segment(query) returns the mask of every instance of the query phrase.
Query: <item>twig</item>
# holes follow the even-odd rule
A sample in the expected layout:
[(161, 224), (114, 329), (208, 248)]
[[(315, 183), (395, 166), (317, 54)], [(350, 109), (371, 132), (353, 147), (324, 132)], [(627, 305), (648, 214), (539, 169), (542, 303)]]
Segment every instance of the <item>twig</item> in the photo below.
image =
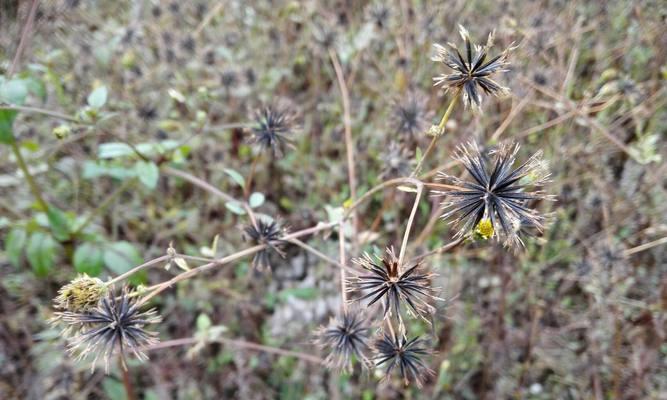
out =
[[(318, 357), (308, 354), (259, 344), (238, 339), (218, 338), (214, 339), (208, 339), (207, 342), (218, 342), (227, 345), (232, 349), (236, 349), (240, 348), (258, 351), (284, 356), (293, 357), (317, 364), (324, 364), (324, 360)], [(161, 342), (157, 344), (145, 347), (141, 350), (147, 351), (156, 350), (170, 347), (192, 345), (202, 342), (202, 339), (196, 338), (182, 338)]]
[(298, 239), (289, 239), (288, 242), (296, 245), (311, 253), (317, 257), (335, 266), (345, 270), (349, 272), (357, 273), (358, 271), (351, 267), (347, 265), (343, 264), (336, 260), (330, 257), (311, 246), (305, 243)]
[[(344, 224), (340, 223), (338, 228), (339, 244), (339, 252), (340, 262), (343, 266), (346, 262), (345, 247), (344, 228)], [(341, 297), (343, 309), (344, 311), (347, 310), (347, 289), (345, 269), (340, 269), (340, 275)]]
[[(333, 49), (329, 49), (329, 53), (335, 72), (341, 94), (343, 106), (343, 118), (346, 152), (348, 171), (348, 178), (350, 189), (350, 197), (352, 201), (356, 201), (356, 174), (354, 160), (354, 145), (352, 140), (351, 121), (349, 98), (349, 92), (344, 78), (343, 71), (336, 53)], [(352, 214), (353, 236), (353, 243), (357, 243), (357, 237), (356, 232), (358, 225), (358, 216), (355, 210)]]
[(72, 122), (80, 123), (80, 121), (75, 117), (50, 110), (33, 107), (13, 105), (0, 105), (0, 110), (14, 110), (22, 112), (31, 113), (41, 114), (46, 115), (60, 119), (66, 120)]
[(36, 14), (39, 2), (38, 0), (33, 0), (27, 19), (22, 31), (20, 41), (13, 59), (11, 64), (7, 72), (6, 77), (8, 80), (14, 73), (18, 65), (32, 28)]
[(412, 210), (407, 223), (403, 238), (402, 243), (399, 254), (399, 263), (398, 261), (399, 270), (402, 266), (406, 248), (410, 233), (412, 225), (414, 221), (421, 197), (423, 190), (423, 183), (419, 182), (416, 186), (417, 190)]
[(667, 244), (667, 237), (664, 237), (647, 243), (645, 243), (637, 246), (626, 250), (625, 249), (624, 254), (626, 257), (634, 254), (660, 245)]
[(40, 207), (44, 212), (48, 211), (48, 205), (44, 199), (41, 191), (29, 171), (16, 140), (12, 140), (10, 145), (17, 161), (18, 165), (22, 172), (29, 186), (32, 193)]

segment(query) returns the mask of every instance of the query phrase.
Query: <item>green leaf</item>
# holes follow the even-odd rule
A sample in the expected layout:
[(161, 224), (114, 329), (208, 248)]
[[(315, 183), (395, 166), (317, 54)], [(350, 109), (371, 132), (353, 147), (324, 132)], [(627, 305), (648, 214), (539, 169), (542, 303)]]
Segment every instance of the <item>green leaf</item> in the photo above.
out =
[(210, 319), (207, 314), (203, 313), (199, 314), (196, 320), (196, 326), (198, 331), (201, 332), (205, 331), (211, 327), (212, 323)]
[(229, 202), (225, 203), (226, 208), (230, 210), (232, 212), (238, 215), (245, 215), (246, 211), (245, 210), (242, 206), (240, 202), (236, 201), (232, 201), (234, 202)]
[(59, 241), (64, 241), (69, 239), (71, 230), (70, 229), (70, 221), (65, 213), (59, 209), (53, 206), (49, 206), (47, 210), (47, 215), (49, 223), (53, 236)]
[(138, 161), (135, 165), (136, 174), (139, 179), (147, 188), (151, 189), (155, 189), (157, 185), (159, 178), (159, 168), (155, 163), (146, 161)]
[(106, 377), (102, 382), (102, 387), (104, 391), (108, 398), (118, 400), (126, 400), (128, 399), (124, 384), (117, 380), (110, 377)]
[(35, 274), (40, 277), (45, 277), (53, 268), (55, 264), (55, 252), (57, 244), (51, 235), (41, 232), (36, 232), (31, 235), (26, 248), (28, 261), (30, 263)]
[(264, 194), (257, 192), (253, 192), (255, 193), (252, 193), (249, 199), (249, 204), (251, 208), (256, 208), (260, 206), (264, 203), (265, 199), (265, 198)]
[(103, 260), (105, 265), (116, 274), (121, 274), (126, 272), (138, 265), (142, 264), (143, 260), (138, 250), (130, 243), (126, 241), (120, 241), (108, 245), (104, 250)]
[(8, 110), (4, 109), (0, 111), (0, 143), (7, 144), (11, 144), (15, 141), (13, 134), (13, 122), (18, 112), (14, 110)]
[(126, 167), (119, 165), (114, 165), (102, 162), (99, 163), (91, 160), (86, 160), (83, 165), (83, 172), (82, 174), (84, 179), (93, 179), (102, 176), (109, 176), (116, 179), (122, 180), (136, 176), (135, 170), (126, 168)]
[(28, 88), (25, 80), (21, 79), (14, 79), (3, 83), (0, 87), (0, 102), (4, 102), (16, 105), (23, 105), (28, 94)]
[(13, 228), (9, 233), (6, 238), (5, 243), (5, 251), (11, 264), (18, 268), (20, 265), (21, 255), (23, 251), (27, 239), (27, 235), (25, 230), (21, 228)]
[(134, 154), (133, 150), (128, 144), (120, 142), (101, 143), (98, 148), (98, 158), (115, 158)]
[(91, 243), (84, 243), (77, 247), (74, 253), (73, 262), (76, 271), (80, 273), (85, 273), (93, 277), (97, 276), (101, 273), (104, 266), (104, 254), (102, 249), (98, 245)]
[(233, 181), (243, 188), (245, 187), (245, 181), (241, 174), (236, 171), (232, 169), (224, 169), (223, 171), (232, 178)]
[(88, 106), (98, 109), (104, 106), (107, 101), (108, 90), (107, 90), (106, 86), (100, 86), (90, 93), (87, 99)]

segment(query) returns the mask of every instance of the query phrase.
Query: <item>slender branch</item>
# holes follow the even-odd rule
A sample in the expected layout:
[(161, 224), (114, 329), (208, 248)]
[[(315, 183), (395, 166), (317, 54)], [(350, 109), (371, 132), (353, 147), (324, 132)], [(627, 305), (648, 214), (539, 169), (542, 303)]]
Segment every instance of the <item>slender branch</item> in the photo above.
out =
[(400, 269), (403, 264), (403, 261), (407, 244), (409, 238), (412, 225), (414, 221), (421, 197), (423, 190), (423, 183), (419, 182), (416, 186), (417, 190), (412, 210), (407, 223), (402, 242), (399, 254), (399, 260), (398, 264)]
[(118, 197), (135, 182), (136, 178), (130, 178), (132, 179), (127, 179), (112, 193), (94, 210), (90, 213), (88, 217), (76, 228), (72, 234), (72, 236), (76, 236), (82, 232), (95, 218), (97, 216), (108, 208), (114, 200)]
[(17, 161), (18, 165), (22, 172), (29, 186), (32, 193), (40, 207), (44, 211), (48, 211), (48, 205), (44, 199), (41, 191), (29, 171), (16, 140), (12, 140), (10, 145)]
[(128, 372), (127, 367), (123, 362), (122, 357), (119, 357), (119, 365), (121, 372), (124, 387), (127, 399), (130, 400), (135, 400), (136, 398), (134, 389)]
[[(318, 357), (308, 354), (259, 344), (238, 339), (233, 339), (223, 338), (219, 338), (205, 340), (208, 342), (218, 342), (227, 345), (233, 349), (245, 349), (259, 351), (282, 356), (294, 357), (309, 362), (319, 364), (324, 364), (324, 360)], [(196, 338), (185, 338), (177, 339), (161, 342), (157, 344), (145, 347), (142, 350), (146, 351), (157, 350), (170, 347), (193, 345), (202, 342), (202, 339)]]
[[(341, 94), (343, 106), (343, 117), (345, 141), (348, 172), (348, 178), (350, 189), (350, 197), (352, 201), (356, 201), (356, 174), (354, 160), (354, 145), (352, 139), (349, 94), (347, 86), (344, 77), (343, 71), (336, 53), (333, 49), (329, 49), (329, 53), (335, 72)], [(354, 239), (352, 243), (357, 243), (357, 237), (356, 233), (358, 225), (358, 216), (355, 210), (352, 214), (353, 234)]]
[(221, 198), (227, 202), (238, 203), (241, 205), (248, 215), (252, 222), (253, 226), (257, 227), (256, 219), (253, 211), (247, 203), (246, 201), (240, 201), (228, 194), (220, 190), (207, 182), (188, 173), (187, 172), (175, 169), (168, 166), (162, 166), (163, 172), (169, 175), (179, 177)]
[(145, 263), (135, 267), (128, 271), (106, 282), (106, 286), (111, 285), (121, 281), (142, 270), (163, 262), (168, 261), (170, 257), (168, 255), (164, 255), (157, 258), (150, 260)]
[(75, 117), (54, 111), (33, 107), (13, 105), (0, 105), (0, 110), (14, 110), (22, 112), (31, 113), (41, 114), (46, 115), (60, 119), (67, 120), (67, 121), (80, 123), (80, 121)]
[(412, 178), (417, 175), (420, 171), (423, 163), (434, 147), (436, 142), (438, 138), (444, 134), (447, 121), (448, 121), (456, 103), (461, 93), (461, 89), (457, 89), (444, 114), (437, 128), (436, 132), (433, 132), (433, 137), (429, 145), (416, 166), (411, 175)]
[(11, 64), (6, 74), (7, 80), (13, 75), (17, 68), (24, 49), (26, 45), (29, 35), (30, 35), (35, 18), (39, 2), (38, 0), (33, 0), (29, 13), (22, 31), (20, 40), (15, 54)]
[(358, 271), (353, 268), (334, 259), (330, 257), (311, 246), (305, 243), (298, 239), (291, 239), (287, 241), (298, 246), (311, 253), (317, 257), (335, 266), (345, 270), (346, 272), (350, 272), (357, 273)]
[(663, 244), (667, 244), (667, 237), (664, 237), (659, 239), (646, 243), (640, 245), (626, 250), (625, 249), (624, 254), (626, 257), (634, 254)]
[[(346, 262), (345, 247), (344, 228), (344, 224), (341, 223), (338, 228), (339, 242), (339, 252), (340, 262), (343, 266)], [(347, 308), (347, 287), (345, 269), (340, 269), (340, 275), (341, 297), (344, 312)]]
[(250, 193), (252, 183), (256, 169), (257, 164), (260, 158), (261, 153), (258, 153), (254, 158), (252, 163), (251, 166), (250, 172), (247, 178), (246, 179), (244, 187), (244, 197), (247, 199)]
[(415, 264), (420, 261), (432, 255), (439, 254), (448, 251), (462, 243), (464, 239), (463, 238), (459, 238), (436, 249), (432, 250), (420, 255), (413, 258), (409, 260), (409, 264)]

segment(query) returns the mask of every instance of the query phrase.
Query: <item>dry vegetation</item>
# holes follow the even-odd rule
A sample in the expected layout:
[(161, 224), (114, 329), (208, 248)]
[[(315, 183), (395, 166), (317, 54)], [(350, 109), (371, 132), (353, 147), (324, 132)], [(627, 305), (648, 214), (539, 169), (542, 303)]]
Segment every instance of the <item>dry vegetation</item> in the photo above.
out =
[[(667, 7), (662, 1), (550, 1), (546, 0), (364, 1), (27, 1), (4, 0), (0, 8), (0, 399), (220, 399), (374, 399), (412, 398), (473, 399), (667, 399), (667, 184), (666, 149)], [(456, 227), (443, 219), (440, 172), (466, 180), (472, 179), (455, 157), (458, 145), (476, 141), (484, 151), (513, 140), (520, 144), (517, 165), (540, 150), (549, 165), (550, 182), (542, 189), (556, 199), (530, 205), (549, 217), (544, 231), (511, 248), (489, 237), (501, 234), (474, 220), (473, 237), (455, 243)], [(341, 312), (341, 297), (358, 300), (366, 287), (356, 274), (375, 259), (352, 263), (366, 252), (380, 256), (392, 245), (399, 260), (424, 261), (416, 280), (430, 287), (415, 310), (423, 319), (390, 312), (383, 323), (381, 306), (355, 302), (373, 322), (369, 337), (395, 329), (421, 339), (411, 348), (423, 363), (408, 386), (395, 371), (385, 377), (386, 365), (365, 369), (378, 359), (358, 360), (347, 370), (330, 369), (321, 327)], [(113, 354), (108, 373), (70, 356), (59, 327), (48, 320), (78, 321), (65, 292), (57, 303), (65, 313), (56, 315), (52, 298), (80, 272), (130, 286), (163, 320), (150, 326), (160, 340), (136, 338), (151, 359), (143, 362), (127, 356), (127, 371)], [(514, 43), (509, 70), (496, 78), (512, 92), (506, 97), (483, 96), (481, 113), (458, 102), (418, 174), (409, 177), (430, 144), (429, 127), (437, 125), (455, 93), (433, 86), (433, 78), (449, 71), (433, 60), (435, 43), (462, 45), (458, 24), (479, 44), (495, 29), (494, 56)], [(261, 136), (270, 120), (282, 128), (277, 136)], [(127, 317), (158, 322), (153, 313), (137, 311)], [(341, 294), (341, 274), (350, 278), (352, 292)], [(146, 261), (150, 264), (126, 280), (123, 274)], [(413, 226), (405, 247), (402, 243), (409, 220)], [(87, 293), (98, 293), (95, 280)]]

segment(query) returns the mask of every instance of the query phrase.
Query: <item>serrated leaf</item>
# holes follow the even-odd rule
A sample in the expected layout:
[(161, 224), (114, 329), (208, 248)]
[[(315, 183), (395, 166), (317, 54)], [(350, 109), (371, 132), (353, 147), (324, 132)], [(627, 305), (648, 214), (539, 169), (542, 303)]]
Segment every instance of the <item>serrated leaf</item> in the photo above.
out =
[(226, 208), (228, 209), (232, 212), (238, 215), (245, 215), (246, 211), (245, 210), (242, 206), (240, 202), (234, 201), (233, 202), (229, 202), (225, 203)]
[(104, 265), (104, 252), (100, 246), (92, 243), (84, 243), (77, 247), (74, 253), (73, 259), (73, 263), (76, 271), (80, 273), (85, 273), (93, 277), (97, 276), (102, 272)]
[(102, 107), (106, 104), (107, 100), (108, 92), (106, 86), (100, 86), (91, 92), (88, 97), (87, 102), (90, 107), (98, 109)]
[(26, 246), (26, 255), (31, 266), (35, 274), (40, 277), (45, 277), (53, 268), (55, 264), (55, 252), (57, 244), (51, 235), (41, 232), (36, 232), (31, 235)]
[(6, 238), (5, 243), (5, 251), (11, 264), (18, 268), (20, 265), (21, 255), (25, 246), (27, 239), (27, 234), (25, 230), (21, 228), (13, 228), (9, 233)]
[(232, 169), (224, 169), (223, 171), (232, 178), (233, 181), (243, 188), (245, 187), (245, 181), (242, 175), (236, 171)]
[(156, 188), (159, 178), (159, 168), (155, 163), (146, 161), (138, 161), (135, 165), (136, 176), (138, 177), (141, 183), (151, 190)]
[(265, 195), (259, 192), (253, 192), (249, 198), (249, 206), (252, 208), (256, 208), (260, 206), (264, 203), (265, 199)]

